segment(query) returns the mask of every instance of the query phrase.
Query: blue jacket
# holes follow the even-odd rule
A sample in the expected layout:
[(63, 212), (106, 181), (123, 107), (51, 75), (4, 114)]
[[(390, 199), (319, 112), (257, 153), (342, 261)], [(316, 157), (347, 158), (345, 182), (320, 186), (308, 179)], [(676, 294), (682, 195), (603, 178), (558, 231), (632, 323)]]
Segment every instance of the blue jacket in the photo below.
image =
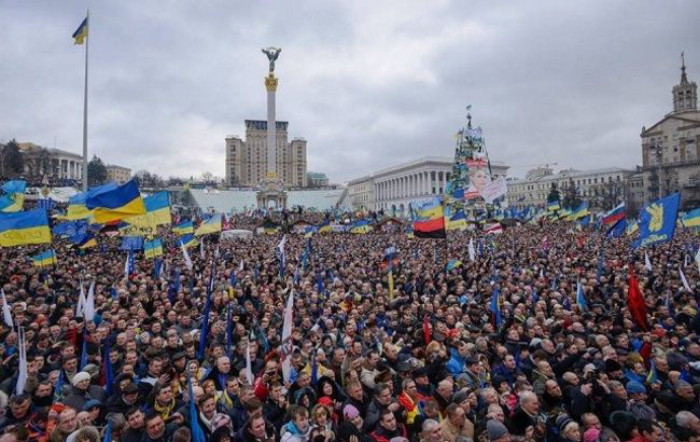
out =
[(465, 373), (465, 358), (460, 355), (457, 350), (453, 348), (454, 349), (450, 349), (451, 358), (449, 360), (446, 364), (446, 369), (449, 374), (455, 377), (461, 374)]

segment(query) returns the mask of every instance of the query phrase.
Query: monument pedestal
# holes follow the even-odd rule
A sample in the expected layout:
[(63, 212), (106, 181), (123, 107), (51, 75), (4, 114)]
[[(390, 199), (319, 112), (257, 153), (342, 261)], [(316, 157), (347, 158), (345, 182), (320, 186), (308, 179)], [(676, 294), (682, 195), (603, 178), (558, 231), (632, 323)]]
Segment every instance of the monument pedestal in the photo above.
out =
[(280, 210), (287, 208), (287, 196), (282, 181), (276, 178), (268, 177), (261, 184), (261, 186), (256, 195), (257, 205), (259, 209), (265, 210), (269, 208)]

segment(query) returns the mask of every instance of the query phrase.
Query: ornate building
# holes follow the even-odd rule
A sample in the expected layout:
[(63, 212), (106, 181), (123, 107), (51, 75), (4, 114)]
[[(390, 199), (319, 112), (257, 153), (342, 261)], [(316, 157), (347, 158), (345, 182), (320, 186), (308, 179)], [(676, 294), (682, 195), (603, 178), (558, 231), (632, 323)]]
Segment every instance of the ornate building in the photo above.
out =
[(672, 88), (673, 102), (673, 111), (667, 114), (658, 122), (648, 128), (643, 127), (641, 132), (642, 148), (642, 171), (644, 187), (644, 201), (648, 202), (681, 190), (682, 201), (681, 206), (685, 209), (700, 206), (700, 113), (697, 108), (697, 86), (695, 82), (690, 82), (687, 77), (684, 57), (682, 61), (680, 82)]
[[(348, 184), (348, 193), (353, 209), (386, 210), (394, 209), (399, 212), (406, 210), (408, 203), (435, 195), (442, 195), (451, 176), (454, 159), (443, 157), (424, 157), (417, 160), (378, 171), (370, 175), (352, 180)], [(507, 172), (508, 166), (498, 162), (491, 162), (492, 178), (505, 177)]]
[[(236, 136), (227, 136), (226, 141), (226, 182), (229, 187), (257, 187), (266, 176), (267, 162), (267, 122), (263, 120), (245, 120), (246, 132), (245, 141)], [(288, 122), (282, 121), (276, 121), (276, 155), (277, 159), (276, 164), (277, 175), (283, 182), (286, 187), (299, 188), (307, 187), (307, 177), (306, 140), (297, 137), (288, 143)]]
[(19, 150), (23, 155), (25, 176), (29, 178), (39, 178), (81, 180), (82, 178), (82, 155), (69, 152), (54, 148), (46, 148), (30, 142), (18, 143)]

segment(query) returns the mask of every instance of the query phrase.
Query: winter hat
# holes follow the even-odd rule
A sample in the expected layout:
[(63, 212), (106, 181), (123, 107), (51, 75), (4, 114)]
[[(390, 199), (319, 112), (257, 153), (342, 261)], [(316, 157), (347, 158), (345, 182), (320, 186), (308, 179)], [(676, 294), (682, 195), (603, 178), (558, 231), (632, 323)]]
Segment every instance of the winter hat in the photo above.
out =
[(344, 415), (346, 420), (351, 420), (356, 418), (359, 416), (359, 412), (357, 408), (352, 405), (348, 405), (343, 409), (343, 413)]
[(502, 422), (495, 420), (489, 420), (487, 423), (487, 429), (489, 440), (492, 441), (496, 440), (509, 434), (508, 430)]
[(629, 381), (626, 385), (626, 389), (629, 394), (631, 394), (646, 393), (646, 389), (643, 384), (640, 383), (635, 381)]
[(73, 386), (77, 386), (80, 382), (91, 379), (91, 377), (89, 373), (82, 371), (73, 376), (71, 383)]
[(585, 431), (583, 435), (583, 442), (596, 442), (599, 440), (600, 430), (594, 427), (592, 427)]

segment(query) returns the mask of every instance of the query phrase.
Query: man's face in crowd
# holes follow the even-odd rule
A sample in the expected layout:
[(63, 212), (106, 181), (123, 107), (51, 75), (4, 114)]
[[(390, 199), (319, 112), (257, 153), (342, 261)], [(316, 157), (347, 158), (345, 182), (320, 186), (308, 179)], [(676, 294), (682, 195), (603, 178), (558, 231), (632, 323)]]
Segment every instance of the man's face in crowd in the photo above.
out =
[(250, 429), (251, 433), (256, 439), (261, 440), (266, 437), (266, 426), (265, 419), (261, 417), (256, 417), (251, 423)]
[(152, 439), (160, 439), (165, 432), (165, 423), (159, 415), (146, 422), (146, 431), (148, 436)]
[(138, 410), (132, 414), (128, 417), (128, 424), (130, 428), (135, 429), (139, 429), (143, 427), (144, 425), (144, 415), (142, 411)]
[(397, 422), (395, 417), (393, 413), (386, 413), (382, 415), (380, 422), (380, 423), (382, 427), (389, 431), (395, 431), (397, 427)]
[(18, 418), (22, 418), (26, 415), (30, 408), (30, 401), (28, 398), (18, 403), (12, 402), (10, 408), (12, 415)]
[(60, 430), (64, 433), (69, 433), (75, 431), (78, 425), (76, 412), (72, 409), (67, 409), (62, 412), (59, 416), (59, 422), (58, 426)]

